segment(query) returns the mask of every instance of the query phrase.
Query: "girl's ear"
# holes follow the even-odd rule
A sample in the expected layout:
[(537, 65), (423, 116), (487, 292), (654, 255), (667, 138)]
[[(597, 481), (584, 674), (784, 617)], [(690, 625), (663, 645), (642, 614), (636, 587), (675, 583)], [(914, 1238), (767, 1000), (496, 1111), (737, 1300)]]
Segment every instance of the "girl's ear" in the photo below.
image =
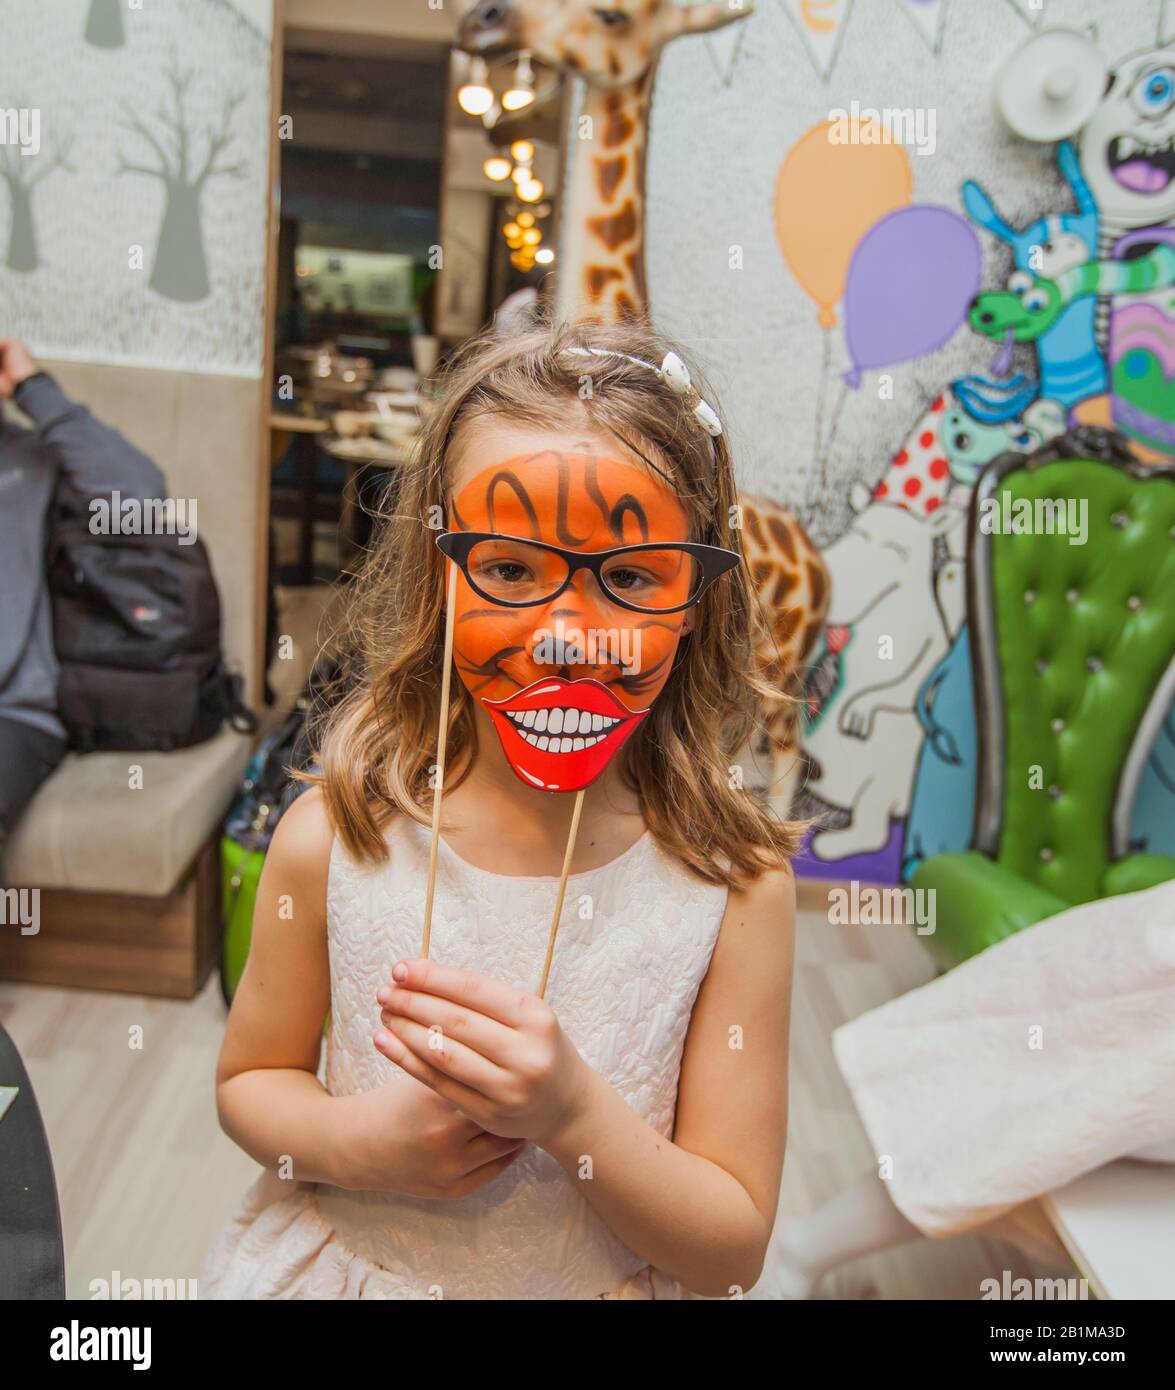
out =
[(696, 607), (685, 610), (683, 615), (683, 619), (681, 631), (683, 635), (691, 633), (694, 629), (696, 624), (695, 619)]

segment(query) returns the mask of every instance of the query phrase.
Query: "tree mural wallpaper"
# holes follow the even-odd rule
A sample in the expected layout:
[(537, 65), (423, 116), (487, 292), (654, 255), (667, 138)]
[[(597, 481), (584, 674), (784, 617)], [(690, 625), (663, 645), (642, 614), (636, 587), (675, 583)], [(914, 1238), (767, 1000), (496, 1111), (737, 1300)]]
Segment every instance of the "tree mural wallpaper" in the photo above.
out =
[(86, 26), (85, 37), (88, 42), (98, 47), (114, 49), (122, 47), (125, 41), (125, 32), (122, 16), (123, 0), (91, 0)]
[(37, 186), (55, 170), (62, 169), (73, 172), (65, 154), (66, 140), (59, 134), (52, 147), (39, 150), (34, 156), (26, 156), (17, 145), (7, 144), (0, 146), (0, 177), (7, 191), (10, 217), (7, 253), (3, 263), (8, 270), (19, 272), (34, 272), (38, 266), (37, 238), (33, 207), (33, 193)]
[(134, 162), (119, 154), (119, 174), (142, 174), (160, 179), (166, 191), (166, 200), (149, 287), (168, 298), (191, 303), (206, 298), (210, 292), (202, 222), (201, 200), (208, 180), (221, 176), (243, 178), (249, 169), (246, 160), (230, 160), (226, 152), (233, 141), (233, 116), (245, 98), (243, 93), (225, 99), (222, 117), (216, 125), (201, 132), (194, 127), (184, 102), (196, 72), (173, 67), (167, 74), (172, 104), (157, 111), (156, 131), (134, 114), (127, 116), (130, 129), (148, 146), (156, 162), (152, 164)]
[(261, 372), (262, 310), (268, 205), (269, 87), (272, 0), (175, 0), (133, 8), (120, 0), (59, 0), (45, 7), (0, 0), (0, 31), (30, 58), (21, 74), (20, 102), (39, 111), (42, 148), (32, 157), (0, 145), (0, 293), (7, 331), (27, 338), (42, 356), (247, 375)]

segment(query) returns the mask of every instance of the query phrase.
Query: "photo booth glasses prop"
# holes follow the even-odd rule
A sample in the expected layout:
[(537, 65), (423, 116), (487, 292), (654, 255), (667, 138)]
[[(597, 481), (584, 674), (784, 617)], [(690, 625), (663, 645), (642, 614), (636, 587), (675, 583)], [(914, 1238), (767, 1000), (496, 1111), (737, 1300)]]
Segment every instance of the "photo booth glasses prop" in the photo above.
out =
[(583, 552), (495, 533), (445, 532), (437, 536), (437, 546), (462, 570), (471, 588), (484, 599), (499, 606), (521, 608), (549, 602), (563, 592), (579, 569), (590, 569), (606, 597), (616, 605), (637, 613), (672, 614), (694, 605), (714, 580), (739, 564), (739, 552), (692, 542), (628, 545), (602, 551)]

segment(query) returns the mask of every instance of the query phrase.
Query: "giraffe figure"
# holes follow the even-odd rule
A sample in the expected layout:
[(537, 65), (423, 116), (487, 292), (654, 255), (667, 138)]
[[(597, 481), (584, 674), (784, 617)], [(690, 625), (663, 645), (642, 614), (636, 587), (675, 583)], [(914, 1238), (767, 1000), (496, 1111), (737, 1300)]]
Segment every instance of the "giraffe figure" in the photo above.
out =
[[(462, 51), (488, 58), (505, 58), (525, 48), (541, 63), (583, 79), (586, 94), (576, 127), (583, 137), (569, 142), (570, 167), (561, 211), (557, 317), (611, 323), (648, 314), (644, 253), (645, 196), (644, 177), (645, 148), (655, 72), (661, 50), (676, 37), (714, 31), (752, 13), (747, 0), (712, 0), (683, 7), (670, 0), (483, 0), (462, 21), (457, 42)], [(818, 551), (797, 519), (774, 501), (742, 497), (743, 547), (761, 615), (755, 650), (761, 670), (782, 696), (763, 712), (769, 753), (790, 753), (796, 745), (796, 706), (785, 697), (796, 694), (798, 676), (822, 632), (829, 596), (828, 574)]]

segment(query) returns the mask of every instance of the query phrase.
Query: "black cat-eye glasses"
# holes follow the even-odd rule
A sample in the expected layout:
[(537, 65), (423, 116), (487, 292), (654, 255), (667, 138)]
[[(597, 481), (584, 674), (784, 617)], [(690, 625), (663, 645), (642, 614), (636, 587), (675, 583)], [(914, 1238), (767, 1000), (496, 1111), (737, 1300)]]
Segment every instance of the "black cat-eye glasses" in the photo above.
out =
[(663, 614), (677, 612), (694, 605), (714, 580), (739, 564), (739, 552), (694, 542), (633, 544), (595, 552), (584, 552), (496, 533), (442, 531), (435, 540), (439, 548), (460, 567), (473, 591), (494, 604), (519, 608), (547, 603), (565, 590), (578, 570), (590, 569), (608, 600), (635, 612)]

